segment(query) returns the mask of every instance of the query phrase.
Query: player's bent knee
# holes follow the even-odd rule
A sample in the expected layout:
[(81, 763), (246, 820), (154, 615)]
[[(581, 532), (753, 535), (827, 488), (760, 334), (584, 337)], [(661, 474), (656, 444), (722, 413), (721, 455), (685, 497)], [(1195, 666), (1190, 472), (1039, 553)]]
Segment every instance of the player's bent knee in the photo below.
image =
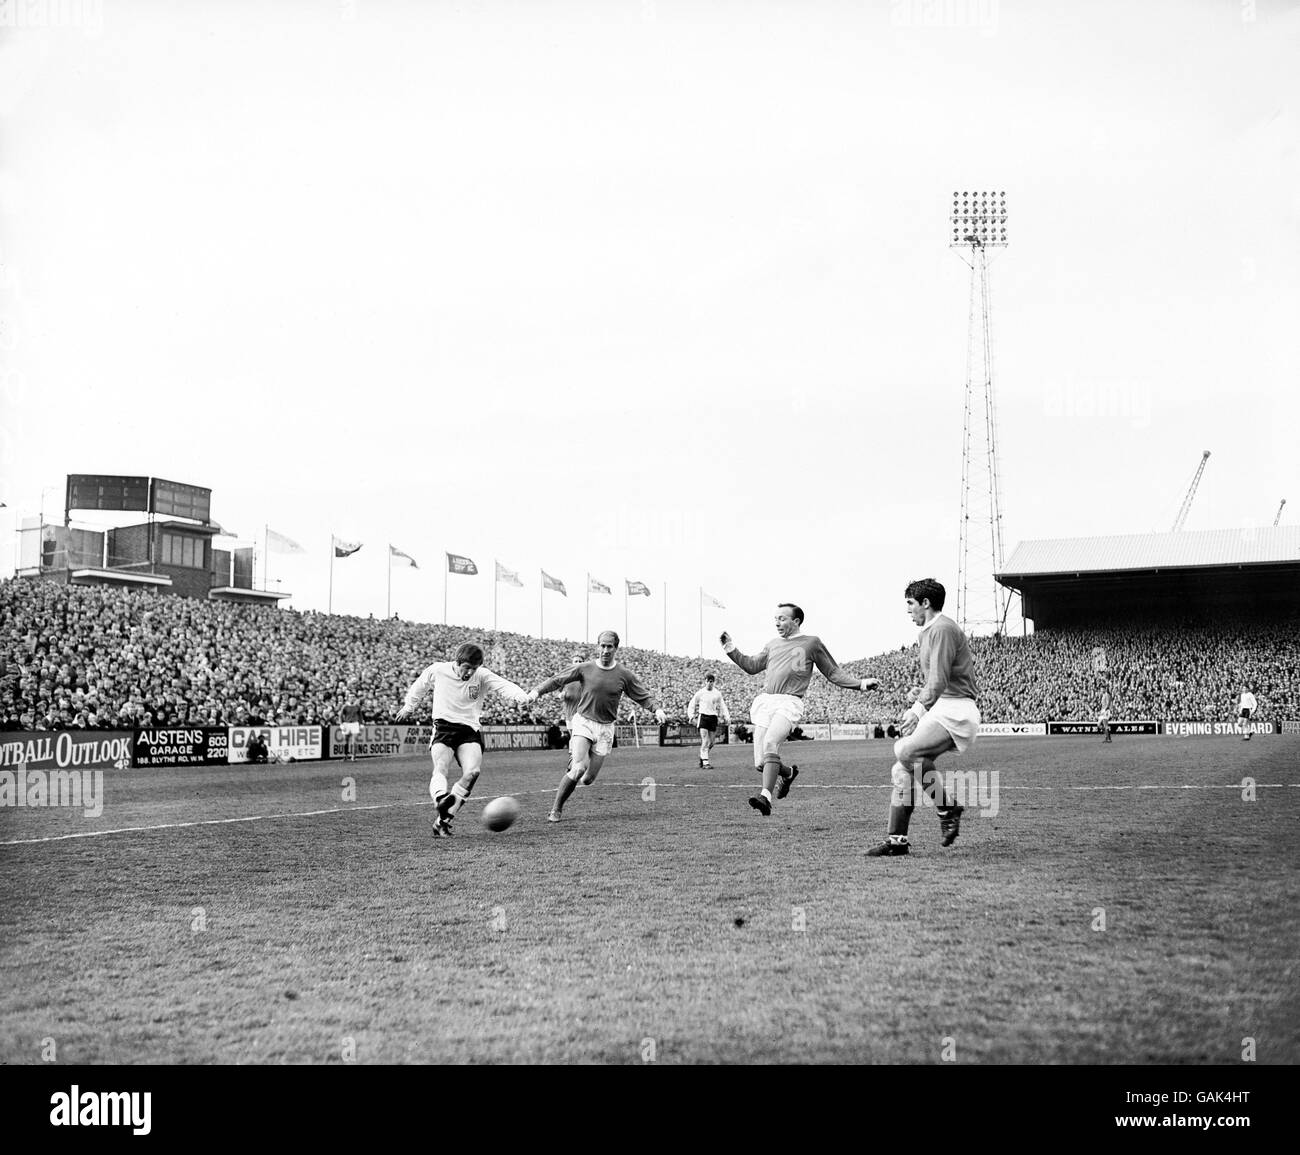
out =
[(901, 761), (895, 763), (891, 769), (891, 781), (896, 791), (906, 791), (910, 790), (913, 775)]

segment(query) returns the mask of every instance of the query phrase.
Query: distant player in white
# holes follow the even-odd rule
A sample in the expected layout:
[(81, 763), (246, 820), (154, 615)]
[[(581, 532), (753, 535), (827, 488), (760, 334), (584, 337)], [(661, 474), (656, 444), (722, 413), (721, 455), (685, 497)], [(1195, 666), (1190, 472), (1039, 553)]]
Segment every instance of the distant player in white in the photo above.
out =
[[(512, 701), (529, 702), (529, 694), (519, 686), (482, 666), (484, 655), (480, 646), (464, 642), (457, 650), (454, 662), (437, 662), (427, 667), (407, 692), (403, 706), (396, 716), (398, 723), (409, 719), (420, 702), (432, 689), (434, 729), (430, 749), (433, 767), (429, 790), (437, 809), (432, 829), (437, 837), (451, 837), (451, 822), (472, 790), (480, 773), (483, 750), (480, 721), (483, 699), (490, 690)], [(448, 775), (453, 759), (459, 762), (463, 773), (448, 792)]]
[(1251, 720), (1257, 708), (1256, 700), (1248, 685), (1243, 687), (1238, 704), (1238, 712), (1244, 733), (1243, 740), (1249, 741), (1251, 736)]
[(1103, 742), (1112, 742), (1110, 726), (1111, 707), (1112, 703), (1109, 688), (1104, 686), (1101, 691), (1100, 706), (1098, 716), (1098, 730), (1104, 735)]
[(717, 725), (720, 717), (725, 725), (730, 725), (730, 714), (721, 691), (715, 688), (716, 676), (711, 673), (706, 675), (704, 686), (694, 694), (688, 706), (687, 717), (698, 726), (700, 737), (699, 768), (711, 769), (709, 754), (715, 742)]
[(951, 749), (964, 754), (978, 734), (980, 722), (972, 653), (966, 636), (956, 622), (940, 613), (946, 598), (945, 588), (932, 578), (911, 582), (905, 589), (906, 608), (914, 624), (920, 627), (919, 660), (925, 681), (919, 697), (898, 724), (903, 736), (894, 744), (895, 762), (891, 771), (893, 786), (886, 841), (865, 852), (872, 857), (910, 854), (908, 830), (914, 804), (916, 771), (921, 771), (922, 789), (933, 797), (940, 822), (941, 846), (949, 846), (958, 836), (963, 808), (949, 797), (934, 760)]

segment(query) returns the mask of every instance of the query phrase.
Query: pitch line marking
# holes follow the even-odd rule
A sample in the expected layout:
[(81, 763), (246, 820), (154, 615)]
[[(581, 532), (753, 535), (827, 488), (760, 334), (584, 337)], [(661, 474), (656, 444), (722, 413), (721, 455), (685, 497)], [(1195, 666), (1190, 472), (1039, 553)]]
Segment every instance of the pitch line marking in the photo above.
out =
[[(302, 812), (290, 812), (193, 821), (70, 833), (33, 838), (0, 841), (0, 847), (32, 845), (76, 839), (230, 824), (321, 816), (341, 813), (415, 807), (432, 805), (431, 798), (422, 801), (367, 805), (353, 805)], [(1185, 785), (1171, 786), (1149, 785), (1052, 786), (1003, 786), (1000, 790), (1041, 791), (1107, 791), (1176, 789), (1189, 790), (1241, 790), (1240, 782), (1223, 785)], [(809, 784), (800, 784), (799, 789), (842, 790), (893, 790), (892, 784)], [(685, 783), (655, 782), (656, 788), (665, 787), (751, 790), (753, 784), (719, 783)], [(1255, 789), (1286, 788), (1300, 788), (1300, 783), (1256, 783)], [(643, 789), (644, 783), (608, 781), (603, 785)], [(517, 791), (514, 796), (552, 795), (551, 789), (526, 791)], [(485, 802), (489, 799), (472, 799), (468, 802)]]

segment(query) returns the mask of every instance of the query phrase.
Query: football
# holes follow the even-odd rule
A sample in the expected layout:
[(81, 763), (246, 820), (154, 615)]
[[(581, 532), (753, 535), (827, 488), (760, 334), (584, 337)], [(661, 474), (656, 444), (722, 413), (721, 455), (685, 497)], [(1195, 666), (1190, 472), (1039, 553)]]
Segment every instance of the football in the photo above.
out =
[(519, 816), (520, 808), (519, 804), (515, 798), (508, 796), (503, 796), (494, 799), (487, 803), (481, 817), (482, 824), (490, 830), (499, 832), (503, 831), (513, 824)]

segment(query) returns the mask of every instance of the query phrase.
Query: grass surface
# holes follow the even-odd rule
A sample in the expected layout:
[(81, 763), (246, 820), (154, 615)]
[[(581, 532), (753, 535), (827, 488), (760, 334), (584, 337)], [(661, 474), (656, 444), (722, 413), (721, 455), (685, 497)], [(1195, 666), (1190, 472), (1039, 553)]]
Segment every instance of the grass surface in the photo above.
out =
[[(968, 811), (958, 843), (941, 851), (934, 812), (917, 809), (909, 858), (864, 859), (884, 829), (890, 750), (886, 742), (806, 743), (788, 748), (802, 775), (767, 820), (746, 805), (757, 784), (746, 748), (718, 748), (713, 771), (696, 771), (694, 750), (615, 750), (598, 784), (575, 793), (559, 826), (544, 821), (564, 756), (494, 751), (451, 840), (430, 839), (426, 759), (106, 772), (104, 813), (0, 808), (0, 1062), (37, 1063), (47, 1038), (69, 1063), (341, 1063), (350, 1044), (358, 1062), (936, 1063), (948, 1051), (968, 1063), (1238, 1063), (1248, 1035), (1262, 1063), (1300, 1062), (1300, 907), (1297, 886), (1300, 741), (1261, 739), (984, 739), (953, 768), (999, 771), (999, 814), (989, 819)], [(524, 815), (507, 833), (490, 834), (475, 821), (483, 802), (499, 793), (519, 796)], [(1254, 803), (1241, 798), (1245, 776), (1260, 783)], [(355, 778), (355, 802), (342, 800), (344, 777)]]

